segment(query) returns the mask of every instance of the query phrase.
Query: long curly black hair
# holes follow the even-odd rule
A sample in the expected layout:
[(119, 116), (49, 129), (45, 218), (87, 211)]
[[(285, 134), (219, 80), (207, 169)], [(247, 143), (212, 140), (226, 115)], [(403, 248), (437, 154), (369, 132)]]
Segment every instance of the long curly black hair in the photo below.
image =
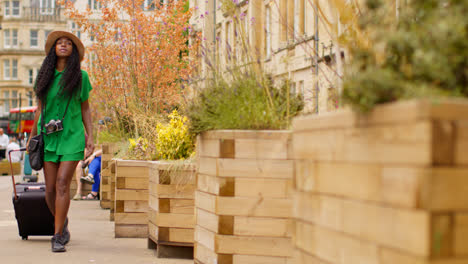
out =
[[(75, 96), (81, 89), (82, 76), (79, 52), (75, 44), (73, 42), (73, 48), (72, 53), (67, 60), (67, 63), (61, 79), (59, 85), (61, 89), (61, 94), (67, 96)], [(36, 95), (41, 101), (44, 101), (54, 77), (57, 62), (56, 47), (56, 43), (54, 43), (45, 59), (44, 60), (38, 74), (34, 87)]]

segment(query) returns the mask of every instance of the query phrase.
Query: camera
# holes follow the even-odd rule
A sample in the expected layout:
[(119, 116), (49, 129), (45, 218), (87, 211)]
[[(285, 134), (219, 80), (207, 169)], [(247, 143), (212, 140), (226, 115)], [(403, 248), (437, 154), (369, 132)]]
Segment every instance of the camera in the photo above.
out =
[(49, 134), (64, 130), (63, 129), (63, 125), (61, 120), (51, 120), (46, 124), (44, 125), (46, 130), (46, 133)]

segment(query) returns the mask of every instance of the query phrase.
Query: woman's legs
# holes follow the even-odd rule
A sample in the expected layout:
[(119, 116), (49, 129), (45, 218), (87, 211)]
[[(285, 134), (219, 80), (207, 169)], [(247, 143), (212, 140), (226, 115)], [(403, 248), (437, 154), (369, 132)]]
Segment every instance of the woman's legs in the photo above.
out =
[(55, 211), (55, 233), (60, 234), (62, 233), (65, 220), (66, 219), (70, 203), (70, 185), (73, 175), (79, 161), (64, 161), (59, 163), (57, 172), (56, 177), (56, 188)]
[(50, 162), (44, 162), (44, 173), (46, 188), (46, 202), (48, 206), (49, 209), (54, 216), (55, 214), (55, 210), (56, 192), (56, 188), (57, 172), (59, 167), (58, 163)]

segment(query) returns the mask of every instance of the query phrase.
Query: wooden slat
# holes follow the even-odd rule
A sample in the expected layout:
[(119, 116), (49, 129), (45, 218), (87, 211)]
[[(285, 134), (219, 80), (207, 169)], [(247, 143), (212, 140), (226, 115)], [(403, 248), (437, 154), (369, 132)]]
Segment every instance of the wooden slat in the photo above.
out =
[(290, 143), (289, 138), (281, 140), (255, 139), (235, 139), (235, 158), (237, 159), (241, 158), (250, 159), (280, 159), (284, 160), (288, 158), (288, 144)]
[(115, 237), (118, 238), (147, 238), (148, 236), (148, 225), (132, 225), (120, 224), (116, 224), (115, 227)]
[(156, 216), (156, 223), (158, 227), (166, 227), (187, 228), (194, 228), (195, 224), (195, 220), (196, 220), (194, 215), (183, 214), (161, 213), (157, 213)]
[(142, 201), (147, 201), (148, 199), (149, 194), (148, 190), (134, 190), (120, 189), (116, 189), (115, 194), (115, 199), (118, 200), (125, 201), (123, 200)]
[(124, 201), (124, 211), (127, 212), (137, 212), (144, 213), (148, 212), (149, 208), (148, 203), (147, 201)]
[(326, 130), (310, 131), (306, 133), (294, 133), (293, 138), (294, 157), (301, 159), (311, 159), (319, 161), (352, 162), (396, 164), (397, 165), (428, 165), (432, 164), (432, 159), (431, 136), (432, 126), (430, 122), (414, 122), (416, 123), (398, 125), (360, 128), (352, 128), (341, 130)]
[(292, 179), (294, 171), (294, 162), (291, 160), (272, 160), (250, 159), (218, 159), (218, 176), (225, 177), (238, 177), (261, 178), (275, 178)]
[(215, 250), (217, 253), (228, 254), (251, 255), (269, 256), (288, 257), (292, 256), (292, 240), (289, 238), (252, 237), (234, 236), (220, 235), (216, 235)]
[(159, 198), (165, 198), (184, 199), (194, 199), (194, 193), (196, 188), (195, 185), (166, 185), (160, 184), (156, 186), (157, 194)]
[(148, 223), (148, 217), (147, 213), (115, 213), (115, 223), (118, 224), (140, 224), (144, 225)]
[(148, 189), (149, 185), (149, 179), (147, 178), (134, 178), (122, 177), (118, 177), (116, 183), (118, 189)]

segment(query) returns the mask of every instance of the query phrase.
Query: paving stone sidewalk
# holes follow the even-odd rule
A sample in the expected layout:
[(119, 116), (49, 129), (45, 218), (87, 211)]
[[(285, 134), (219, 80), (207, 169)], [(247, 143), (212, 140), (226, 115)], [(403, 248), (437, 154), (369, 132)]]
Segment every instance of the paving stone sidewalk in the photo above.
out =
[(154, 251), (147, 249), (147, 239), (114, 239), (113, 223), (108, 220), (109, 212), (100, 208), (98, 201), (72, 201), (69, 215), (70, 223), (71, 240), (67, 247), (67, 253), (50, 253), (50, 237), (31, 237), (26, 241), (22, 241), (18, 234), (18, 230), (12, 203), (12, 190), (11, 177), (0, 176), (0, 263), (23, 264), (36, 264), (55, 263), (59, 264), (80, 263), (144, 264), (148, 263), (159, 264), (193, 264), (192, 260), (157, 259), (154, 255)]

